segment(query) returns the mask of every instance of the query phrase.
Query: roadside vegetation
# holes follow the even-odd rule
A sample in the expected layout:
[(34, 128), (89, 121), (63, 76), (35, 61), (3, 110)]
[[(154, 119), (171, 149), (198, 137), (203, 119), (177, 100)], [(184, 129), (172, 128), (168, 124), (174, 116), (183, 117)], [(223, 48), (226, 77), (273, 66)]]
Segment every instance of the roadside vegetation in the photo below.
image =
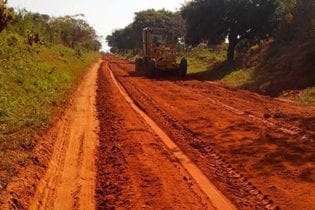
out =
[(4, 189), (16, 173), (17, 167), (31, 162), (33, 158), (31, 152), (37, 142), (36, 136), (41, 135), (59, 115), (68, 101), (69, 95), (84, 73), (87, 67), (99, 57), (100, 44), (94, 30), (83, 20), (77, 17), (67, 17), (53, 18), (46, 15), (32, 13), (25, 11), (14, 11), (6, 6), (5, 2), (0, 1), (0, 17), (8, 17), (4, 19), (1, 18), (0, 47), (0, 191)]
[(302, 102), (308, 104), (315, 104), (315, 87), (311, 87), (306, 89), (302, 92), (302, 93), (300, 97), (299, 97)]
[(219, 81), (231, 87), (241, 88), (272, 96), (282, 96), (295, 94), (294, 98), (299, 102), (312, 104), (314, 100), (312, 92), (315, 82), (314, 68), (315, 46), (315, 22), (314, 5), (312, 0), (256, 0), (252, 1), (242, 0), (235, 0), (231, 1), (225, 0), (192, 0), (183, 5), (180, 11), (174, 13), (163, 10), (149, 10), (137, 12), (133, 22), (125, 28), (116, 30), (106, 38), (112, 52), (134, 61), (137, 54), (141, 53), (141, 29), (147, 27), (161, 27), (168, 28), (175, 33), (175, 37), (181, 40), (176, 46), (180, 56), (184, 55), (188, 58), (189, 73), (194, 78), (204, 80)]

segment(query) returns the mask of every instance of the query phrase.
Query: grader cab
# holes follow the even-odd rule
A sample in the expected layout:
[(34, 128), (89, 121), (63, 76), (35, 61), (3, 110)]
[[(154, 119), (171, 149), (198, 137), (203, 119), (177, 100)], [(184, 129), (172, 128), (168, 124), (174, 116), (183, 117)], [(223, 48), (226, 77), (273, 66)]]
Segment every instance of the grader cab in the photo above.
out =
[(175, 41), (173, 35), (167, 29), (159, 28), (145, 28), (143, 31), (143, 57), (137, 58), (135, 62), (135, 67), (136, 72), (144, 72), (151, 78), (156, 77), (160, 71), (168, 71), (172, 70), (177, 72), (178, 76), (182, 77), (187, 74), (187, 60), (184, 58), (181, 59), (180, 63), (177, 63), (176, 53), (175, 48)]

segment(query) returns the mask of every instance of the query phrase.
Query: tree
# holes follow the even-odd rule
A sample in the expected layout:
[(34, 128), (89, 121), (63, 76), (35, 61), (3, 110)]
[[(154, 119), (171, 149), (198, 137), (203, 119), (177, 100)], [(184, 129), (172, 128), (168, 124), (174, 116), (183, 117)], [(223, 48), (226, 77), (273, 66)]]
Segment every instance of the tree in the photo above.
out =
[(100, 50), (100, 43), (96, 34), (95, 30), (84, 20), (75, 15), (76, 16), (66, 16), (53, 19), (49, 21), (49, 27), (51, 32), (54, 32), (50, 35), (52, 36), (51, 40), (56, 43), (60, 42), (62, 44), (69, 47), (74, 48), (85, 46), (85, 48), (95, 49), (98, 45)]
[(312, 19), (314, 14), (314, 8), (313, 6), (315, 3), (313, 0), (296, 0), (296, 6), (293, 11), (293, 24), (295, 31), (296, 37), (294, 38), (301, 40), (306, 40), (312, 37)]
[(176, 38), (184, 38), (184, 37), (186, 33), (186, 23), (184, 19), (182, 17), (180, 12), (177, 12), (172, 15), (167, 23), (167, 27), (173, 34)]
[(313, 0), (281, 0), (281, 8), (282, 16), (279, 27), (277, 31), (276, 38), (277, 41), (287, 43), (297, 41), (304, 41), (312, 38), (312, 34), (314, 29), (312, 25), (312, 21), (314, 21), (315, 9), (315, 5)]
[(293, 40), (295, 35), (294, 33), (293, 21), (294, 17), (293, 16), (293, 9), (296, 5), (296, 0), (281, 0), (280, 3), (280, 7), (279, 9), (281, 14), (281, 20), (279, 21), (279, 25), (277, 31), (276, 29), (275, 38), (278, 42), (282, 42), (286, 43), (289, 42)]
[(277, 11), (279, 4), (279, 0), (194, 0), (183, 7), (181, 11), (183, 17), (187, 23), (187, 30), (186, 41), (191, 44), (196, 45), (203, 41), (207, 41), (210, 44), (215, 44), (222, 43), (227, 37), (229, 44), (227, 55), (227, 60), (230, 64), (234, 60), (235, 48), (239, 42), (246, 39), (250, 42), (257, 41), (271, 36), (277, 25), (279, 15)]
[(48, 15), (36, 13), (29, 12), (25, 10), (22, 10), (15, 13), (11, 22), (7, 27), (8, 31), (19, 34), (20, 36), (24, 37), (28, 40), (28, 44), (32, 45), (33, 43), (42, 44), (61, 44), (68, 47), (75, 48), (83, 48), (97, 51), (101, 49), (101, 44), (97, 35), (95, 31), (86, 21), (82, 19), (83, 15), (79, 14), (79, 15), (59, 17), (55, 18)]
[(7, 5), (7, 0), (0, 0), (0, 32), (7, 26), (9, 22), (12, 18), (12, 12), (8, 7), (7, 9), (6, 3)]

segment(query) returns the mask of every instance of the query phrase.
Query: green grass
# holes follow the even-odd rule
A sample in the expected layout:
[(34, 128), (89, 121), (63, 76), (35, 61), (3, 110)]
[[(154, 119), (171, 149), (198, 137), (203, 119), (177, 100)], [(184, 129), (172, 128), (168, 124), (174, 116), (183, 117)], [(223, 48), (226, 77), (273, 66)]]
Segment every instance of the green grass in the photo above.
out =
[(188, 73), (194, 75), (198, 78), (202, 80), (206, 80), (219, 81), (231, 87), (240, 87), (252, 82), (253, 80), (253, 69), (240, 69), (233, 66), (225, 66), (223, 65), (226, 59), (226, 51), (222, 49), (215, 50), (211, 50), (203, 48), (198, 48), (193, 48), (193, 49), (185, 55), (188, 61), (189, 66), (188, 69)]
[(303, 103), (307, 104), (311, 104), (315, 105), (315, 87), (311, 87), (309, 88), (308, 88), (303, 91), (301, 96), (300, 97), (300, 101)]
[(204, 80), (219, 81), (231, 87), (243, 87), (254, 82), (256, 79), (254, 73), (254, 69), (245, 69), (239, 68), (235, 66), (230, 66), (224, 65), (226, 58), (226, 51), (221, 49), (219, 50), (210, 50), (202, 48), (195, 48), (186, 54), (189, 65), (188, 74), (196, 75), (198, 79)]
[(0, 142), (0, 189), (6, 186), (16, 171), (16, 165), (27, 163), (31, 157), (31, 151), (36, 144), (35, 135), (41, 134), (59, 114), (67, 101), (69, 93), (82, 76), (86, 67), (98, 58), (98, 53), (86, 52), (77, 53), (78, 51), (61, 46), (45, 47), (47, 46), (26, 46), (24, 38), (17, 35), (4, 32), (0, 34)]
[(237, 69), (226, 75), (221, 79), (222, 82), (230, 87), (232, 87), (237, 88), (246, 86), (249, 84), (253, 83), (255, 80), (254, 76), (253, 78), (254, 70), (255, 69)]
[(130, 62), (135, 62), (135, 61), (138, 56), (138, 55), (134, 53), (131, 51), (125, 51), (127, 52), (114, 53), (115, 56), (121, 59), (124, 59), (129, 61)]
[(184, 55), (180, 55), (180, 56), (184, 56), (187, 58), (188, 64), (188, 73), (190, 74), (203, 72), (213, 68), (216, 65), (223, 62), (226, 59), (225, 52), (224, 52), (220, 50), (210, 50), (202, 48), (193, 48), (192, 50)]

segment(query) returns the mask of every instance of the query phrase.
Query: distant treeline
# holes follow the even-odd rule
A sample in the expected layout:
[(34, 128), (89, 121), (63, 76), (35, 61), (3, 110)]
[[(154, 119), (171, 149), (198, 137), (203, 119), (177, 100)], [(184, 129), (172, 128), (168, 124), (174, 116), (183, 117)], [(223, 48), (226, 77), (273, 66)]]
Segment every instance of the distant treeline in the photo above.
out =
[(25, 42), (30, 45), (37, 44), (53, 45), (60, 44), (72, 48), (82, 48), (95, 51), (100, 50), (101, 44), (95, 31), (86, 21), (81, 18), (83, 15), (68, 16), (60, 17), (51, 17), (48, 15), (29, 12), (25, 10), (15, 11), (11, 8), (8, 7), (6, 1), (0, 0), (0, 32), (4, 30), (16, 34), (25, 38)]
[(262, 40), (271, 38), (277, 41), (287, 43), (299, 40), (306, 40), (311, 38), (314, 31), (314, 10), (315, 6), (312, 0), (212, 0), (192, 0), (183, 5), (179, 12), (172, 12), (164, 10), (154, 10), (152, 9), (135, 13), (135, 17), (133, 22), (125, 28), (116, 30), (106, 38), (112, 52), (118, 52), (126, 50), (137, 50), (141, 49), (141, 32), (144, 27), (163, 27), (167, 28), (171, 31), (175, 32), (175, 36), (184, 40), (186, 45), (196, 46), (201, 43), (205, 43), (210, 46), (224, 43), (228, 39), (228, 47), (227, 58), (229, 62), (233, 61), (235, 49), (242, 47), (247, 47)]

